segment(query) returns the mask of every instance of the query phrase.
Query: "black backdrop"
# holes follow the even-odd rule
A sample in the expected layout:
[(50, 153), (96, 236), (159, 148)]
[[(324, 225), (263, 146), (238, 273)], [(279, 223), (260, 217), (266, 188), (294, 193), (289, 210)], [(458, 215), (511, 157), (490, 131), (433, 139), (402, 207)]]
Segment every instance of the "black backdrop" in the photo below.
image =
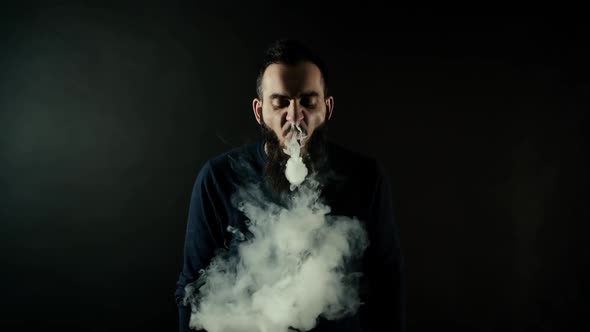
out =
[(392, 178), (403, 250), (407, 262), (409, 331), (588, 331), (588, 281), (587, 212), (588, 164), (582, 159), (588, 147), (582, 133), (587, 123), (589, 55), (584, 21), (557, 14), (529, 16), (486, 15), (480, 10), (462, 15), (444, 15), (436, 9), (330, 7), (317, 4), (199, 5), (189, 1), (173, 5), (98, 6), (56, 2), (52, 5), (2, 7), (0, 107), (1, 328), (5, 331), (30, 331), (53, 327), (61, 331), (177, 331), (177, 314), (173, 294), (180, 267), (189, 196), (197, 172), (209, 157), (256, 138), (259, 132), (251, 110), (257, 64), (265, 47), (276, 37), (298, 37), (321, 53), (331, 69), (335, 111), (330, 134), (335, 141), (383, 160)]

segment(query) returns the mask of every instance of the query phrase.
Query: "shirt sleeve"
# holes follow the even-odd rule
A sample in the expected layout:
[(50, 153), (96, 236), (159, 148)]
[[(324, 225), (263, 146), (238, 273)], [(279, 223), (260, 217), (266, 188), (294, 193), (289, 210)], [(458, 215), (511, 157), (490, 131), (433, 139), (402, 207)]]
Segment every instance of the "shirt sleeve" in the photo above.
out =
[(189, 327), (191, 312), (190, 304), (184, 302), (185, 290), (186, 285), (197, 280), (200, 275), (199, 271), (206, 268), (214, 256), (217, 249), (223, 245), (223, 234), (221, 221), (223, 217), (223, 211), (219, 185), (214, 176), (210, 163), (206, 163), (199, 173), (193, 187), (189, 206), (188, 217), (183, 250), (183, 266), (176, 283), (175, 297), (179, 312), (179, 331), (184, 332), (192, 331)]
[(370, 245), (368, 249), (369, 265), (369, 276), (371, 287), (369, 302), (369, 319), (372, 331), (396, 332), (400, 331), (405, 332), (406, 328), (405, 282), (404, 269), (404, 261), (401, 250), (398, 225), (395, 218), (392, 191), (390, 179), (381, 164), (377, 163), (377, 173), (374, 194), (372, 201), (370, 214), (373, 228), (369, 233)]

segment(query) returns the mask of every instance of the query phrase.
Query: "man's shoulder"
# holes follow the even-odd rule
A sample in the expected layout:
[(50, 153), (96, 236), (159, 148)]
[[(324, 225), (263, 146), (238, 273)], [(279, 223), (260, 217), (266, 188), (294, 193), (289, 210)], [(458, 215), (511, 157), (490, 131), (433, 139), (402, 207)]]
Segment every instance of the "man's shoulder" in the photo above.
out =
[(380, 161), (374, 156), (365, 152), (361, 152), (360, 150), (331, 141), (329, 143), (330, 158), (332, 159), (332, 167), (345, 171), (353, 173), (358, 173), (359, 175), (372, 173), (380, 171)]
[(254, 165), (259, 157), (258, 155), (259, 142), (255, 141), (236, 146), (214, 155), (206, 160), (200, 171), (203, 177), (215, 177), (221, 179), (225, 177), (228, 178), (232, 177), (235, 172), (243, 173), (247, 167), (248, 171), (252, 171), (255, 166)]
[(213, 169), (228, 167), (233, 161), (240, 160), (252, 160), (256, 159), (256, 155), (258, 146), (258, 142), (250, 142), (237, 146), (233, 147), (212, 157), (207, 161)]

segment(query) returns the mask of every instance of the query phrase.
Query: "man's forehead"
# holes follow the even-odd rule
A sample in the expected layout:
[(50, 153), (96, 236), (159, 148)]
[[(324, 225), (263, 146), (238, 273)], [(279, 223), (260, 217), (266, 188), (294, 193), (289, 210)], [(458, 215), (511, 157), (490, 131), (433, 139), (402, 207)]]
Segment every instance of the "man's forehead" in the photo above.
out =
[(274, 64), (268, 66), (263, 77), (262, 84), (265, 95), (278, 94), (290, 96), (297, 96), (306, 93), (315, 92), (319, 94), (322, 88), (321, 73), (318, 67), (314, 63), (306, 62), (296, 65)]

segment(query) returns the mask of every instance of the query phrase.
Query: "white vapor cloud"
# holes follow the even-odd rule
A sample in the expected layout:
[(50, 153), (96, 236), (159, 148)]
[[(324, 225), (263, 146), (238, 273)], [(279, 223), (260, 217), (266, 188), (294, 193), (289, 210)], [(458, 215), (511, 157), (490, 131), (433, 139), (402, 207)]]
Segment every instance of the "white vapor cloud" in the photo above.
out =
[[(355, 218), (329, 215), (331, 209), (321, 201), (319, 185), (313, 175), (298, 183), (292, 182), (292, 192), (286, 208), (261, 199), (262, 195), (261, 189), (253, 185), (242, 188), (238, 192), (238, 207), (248, 219), (246, 231), (230, 227), (236, 246), (235, 251), (225, 251), (215, 257), (197, 281), (186, 286), (185, 303), (193, 308), (189, 326), (195, 329), (205, 329), (209, 332), (286, 332), (293, 328), (303, 331), (312, 330), (320, 316), (330, 320), (337, 319), (356, 312), (360, 303), (357, 285), (361, 274), (347, 270), (347, 263), (361, 256), (368, 245), (367, 235), (361, 223)], [(301, 173), (307, 175), (307, 169), (303, 172), (299, 163), (299, 145), (294, 138), (288, 145), (290, 156), (294, 161), (293, 179), (300, 180)]]

